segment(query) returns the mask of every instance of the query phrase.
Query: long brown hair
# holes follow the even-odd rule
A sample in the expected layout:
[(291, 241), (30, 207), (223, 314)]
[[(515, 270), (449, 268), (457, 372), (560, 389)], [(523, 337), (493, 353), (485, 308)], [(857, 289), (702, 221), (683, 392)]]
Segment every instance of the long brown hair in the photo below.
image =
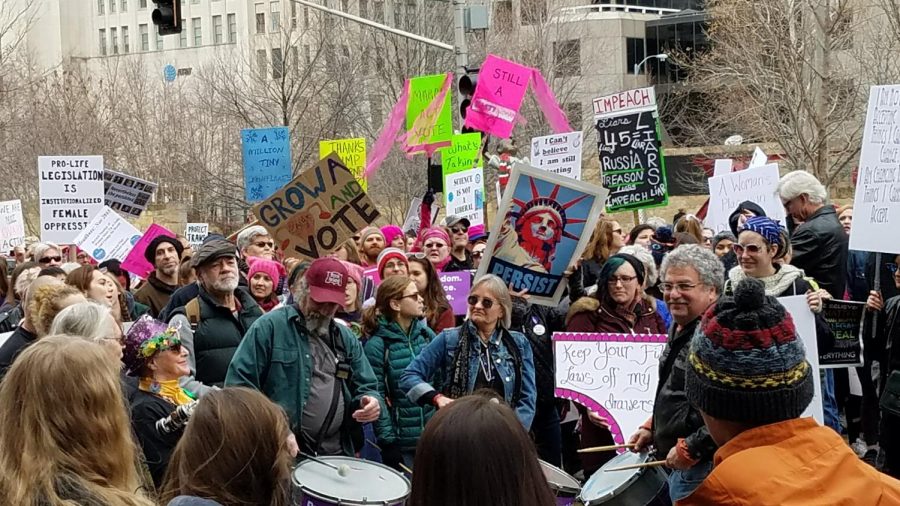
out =
[(391, 301), (401, 298), (406, 289), (412, 281), (407, 276), (397, 275), (383, 280), (377, 289), (375, 297), (375, 305), (364, 310), (362, 321), (364, 335), (371, 335), (378, 327), (378, 320), (379, 316), (383, 316), (393, 322), (396, 318), (396, 312), (390, 306)]
[(161, 494), (162, 505), (179, 495), (196, 496), (214, 500), (226, 506), (239, 505), (288, 506), (290, 498), (290, 472), (292, 459), (286, 443), (290, 430), (284, 411), (258, 391), (241, 387), (230, 387), (212, 391), (201, 398), (170, 460)]
[(342, 248), (346, 251), (347, 255), (347, 261), (353, 263), (357, 265), (361, 265), (361, 259), (358, 247), (355, 241), (351, 238), (341, 245), (338, 249)]
[(148, 505), (153, 504), (139, 493), (140, 481), (135, 462), (135, 450), (119, 378), (119, 362), (109, 360), (109, 352), (100, 345), (70, 336), (47, 336), (29, 347), (17, 358), (0, 386), (0, 477), (0, 501), (4, 504), (36, 504), (59, 506), (74, 504), (66, 499), (96, 498), (90, 503), (126, 505)]
[(450, 305), (436, 271), (430, 261), (424, 257), (408, 256), (408, 262), (414, 262), (421, 265), (427, 279), (427, 286), (421, 295), (424, 301), (426, 319), (430, 328), (435, 330), (438, 320), (443, 313), (450, 309)]
[(417, 446), (411, 492), (407, 506), (478, 506), (489, 504), (496, 506), (554, 506), (556, 501), (541, 470), (532, 441), (511, 408), (488, 397), (476, 394), (463, 397), (438, 411), (428, 423)]
[(697, 239), (699, 245), (704, 243), (702, 222), (695, 216), (691, 214), (686, 214), (677, 221), (674, 226), (674, 233), (685, 233), (690, 235)]
[(611, 251), (610, 246), (612, 242), (613, 231), (617, 222), (607, 217), (602, 217), (595, 228), (590, 241), (582, 256), (584, 260), (594, 259), (601, 263), (605, 262), (611, 255)]
[(97, 269), (91, 265), (83, 265), (75, 269), (68, 273), (65, 280), (66, 284), (73, 286), (77, 288), (86, 294), (89, 292), (91, 283), (93, 279), (93, 272)]

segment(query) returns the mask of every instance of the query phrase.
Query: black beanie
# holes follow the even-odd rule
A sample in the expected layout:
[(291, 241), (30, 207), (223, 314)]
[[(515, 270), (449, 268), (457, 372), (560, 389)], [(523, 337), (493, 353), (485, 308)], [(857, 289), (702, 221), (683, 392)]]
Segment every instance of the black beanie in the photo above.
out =
[(164, 235), (160, 235), (151, 240), (144, 253), (146, 259), (151, 265), (155, 266), (156, 251), (159, 245), (163, 243), (169, 243), (173, 245), (178, 255), (180, 261), (184, 249), (181, 243), (177, 238)]

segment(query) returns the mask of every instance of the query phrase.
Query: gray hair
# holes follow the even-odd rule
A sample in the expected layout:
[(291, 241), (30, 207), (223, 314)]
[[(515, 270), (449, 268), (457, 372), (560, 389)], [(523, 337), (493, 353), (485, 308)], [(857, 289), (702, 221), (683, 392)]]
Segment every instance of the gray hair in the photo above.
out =
[(650, 225), (654, 231), (660, 227), (668, 225), (664, 218), (655, 216), (649, 218), (645, 220), (645, 224)]
[(37, 243), (32, 246), (32, 256), (34, 261), (38, 262), (44, 255), (48, 251), (52, 249), (56, 249), (62, 255), (62, 250), (57, 244), (50, 242), (46, 243)]
[(96, 341), (108, 337), (108, 319), (113, 317), (110, 307), (93, 301), (88, 301), (75, 304), (60, 311), (54, 319), (49, 334), (66, 334), (83, 338), (92, 341)]
[(239, 251), (243, 251), (251, 242), (255, 237), (260, 235), (267, 236), (269, 235), (268, 231), (262, 225), (254, 225), (243, 230), (237, 235), (236, 243)]
[(76, 262), (67, 262), (61, 265), (60, 264), (60, 268), (67, 274), (71, 273), (74, 270), (83, 266), (80, 264)]
[(788, 201), (804, 194), (808, 196), (810, 202), (816, 204), (825, 204), (828, 198), (827, 189), (815, 176), (804, 170), (797, 170), (788, 173), (780, 179), (777, 188), (777, 192), (782, 201)]
[(723, 290), (725, 273), (724, 266), (718, 257), (710, 250), (698, 244), (685, 244), (674, 249), (665, 256), (662, 262), (660, 272), (664, 280), (669, 268), (692, 268), (698, 273), (701, 283), (714, 287), (717, 293), (721, 294)]
[[(500, 323), (503, 328), (508, 329), (511, 327), (512, 310), (512, 301), (507, 285), (500, 277), (490, 274), (483, 276), (474, 282), (469, 293), (470, 295), (479, 287), (484, 286), (489, 290), (496, 300), (504, 310), (504, 314)], [(467, 314), (467, 319), (471, 316)]]
[(658, 278), (658, 273), (656, 265), (651, 253), (645, 247), (638, 245), (630, 245), (619, 248), (618, 254), (628, 254), (633, 256), (639, 260), (644, 267), (645, 275), (645, 286), (650, 287), (656, 285)]
[(41, 270), (41, 267), (32, 267), (22, 271), (17, 278), (14, 288), (16, 294), (18, 294), (20, 299), (24, 297), (27, 290), (31, 284), (38, 276)]

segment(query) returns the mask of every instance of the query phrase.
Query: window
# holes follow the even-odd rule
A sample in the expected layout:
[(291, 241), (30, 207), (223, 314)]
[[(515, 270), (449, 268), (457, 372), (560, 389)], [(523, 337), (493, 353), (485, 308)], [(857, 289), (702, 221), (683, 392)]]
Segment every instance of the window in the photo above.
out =
[(369, 17), (368, 16), (368, 0), (359, 0), (359, 16), (365, 18)]
[(369, 98), (371, 119), (373, 125), (382, 125), (383, 121), (383, 117), (382, 113), (380, 97), (376, 94), (372, 93)]
[(538, 24), (547, 18), (547, 0), (520, 0), (520, 15), (521, 25), (529, 25)]
[(309, 7), (304, 7), (304, 28), (308, 29), (310, 25)]
[(216, 15), (212, 17), (214, 38), (213, 43), (215, 44), (219, 44), (223, 43), (224, 39), (222, 19), (222, 15)]
[(149, 51), (149, 32), (147, 24), (140, 24), (139, 27), (140, 42), (141, 46), (141, 51), (144, 52)]
[(375, 21), (384, 24), (384, 3), (380, 0), (375, 0), (373, 7), (374, 11), (373, 15)]
[(190, 4), (199, 4), (200, 2), (200, 0), (191, 0)]
[[(626, 74), (635, 74), (635, 66), (644, 60), (645, 56), (644, 39), (640, 38), (630, 38), (626, 38)], [(639, 70), (643, 73), (646, 67), (643, 67)]]
[(267, 57), (265, 49), (258, 49), (257, 52), (257, 59), (258, 71), (260, 79), (265, 80), (266, 78), (266, 72), (267, 64), (266, 57)]
[(255, 15), (256, 27), (256, 34), (264, 34), (266, 30), (265, 13), (261, 12), (262, 4), (256, 4), (257, 11)]
[(123, 53), (127, 54), (130, 52), (129, 37), (129, 30), (127, 26), (121, 27)]
[(116, 11), (116, 0), (109, 0), (109, 12), (111, 13), (115, 13)]
[(399, 0), (395, 0), (392, 6), (393, 10), (394, 20), (394, 27), (401, 28), (402, 17), (401, 15), (402, 5)]
[(103, 56), (107, 55), (107, 50), (106, 29), (99, 29), (99, 47), (100, 55)]
[(105, 0), (98, 0), (98, 15), (101, 15), (105, 14)]
[(179, 43), (179, 47), (183, 48), (187, 46), (187, 35), (186, 24), (186, 20), (182, 18), (181, 21), (182, 31), (180, 32)]
[(272, 77), (277, 80), (282, 78), (284, 74), (284, 64), (282, 50), (281, 48), (272, 48)]
[(202, 46), (202, 29), (201, 18), (192, 18), (193, 42), (193, 47)]
[(576, 130), (580, 130), (583, 124), (582, 109), (581, 103), (576, 102), (565, 103), (563, 107), (570, 125)]
[(232, 13), (227, 15), (228, 31), (228, 43), (236, 43), (236, 36), (237, 32), (236, 23), (236, 15)]
[(290, 65), (296, 74), (296, 69), (300, 68), (299, 58), (299, 54), (298, 47), (295, 45), (290, 48)]
[(280, 2), (276, 1), (270, 2), (271, 32), (277, 32), (281, 29), (280, 18)]
[(147, 7), (147, 0), (139, 0), (139, 9), (146, 9)]
[(341, 0), (341, 10), (346, 13), (350, 13), (350, 7), (349, 0)]
[(127, 0), (121, 0), (120, 8), (120, 12), (127, 12)]
[(563, 77), (576, 76), (580, 75), (581, 66), (580, 61), (580, 40), (568, 40), (566, 41), (555, 41), (553, 44), (555, 73), (557, 77)]
[(119, 54), (118, 43), (118, 35), (117, 28), (113, 27), (110, 30), (110, 43), (113, 55)]
[(297, 6), (296, 2), (290, 2), (291, 8), (291, 29), (296, 29), (297, 27)]
[(155, 47), (157, 51), (161, 51), (164, 50), (164, 43), (163, 38), (158, 32), (158, 30), (153, 29), (156, 34), (156, 45)]
[(311, 55), (310, 46), (308, 45), (304, 45), (303, 48), (305, 65), (309, 66), (310, 64), (311, 66)]
[(417, 5), (416, 0), (407, 0), (406, 5), (406, 30), (412, 30), (416, 26), (417, 16), (416, 9), (417, 11)]

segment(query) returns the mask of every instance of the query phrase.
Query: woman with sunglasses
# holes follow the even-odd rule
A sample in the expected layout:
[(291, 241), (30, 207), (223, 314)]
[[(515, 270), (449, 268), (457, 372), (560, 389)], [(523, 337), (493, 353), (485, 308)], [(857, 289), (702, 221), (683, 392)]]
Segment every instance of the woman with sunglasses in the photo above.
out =
[(442, 272), (451, 259), (450, 250), (451, 241), (449, 236), (443, 228), (437, 227), (431, 227), (425, 229), (420, 232), (417, 245), (419, 250), (425, 253), (426, 258), (431, 262), (437, 272)]
[(401, 378), (400, 387), (410, 400), (424, 406), (444, 407), (463, 396), (482, 389), (491, 390), (510, 405), (527, 431), (530, 427), (535, 413), (536, 395), (535, 372), (531, 345), (522, 333), (511, 331), (512, 301), (507, 285), (496, 275), (485, 275), (475, 282), (468, 297), (468, 316), (461, 326), (443, 331), (435, 337), (406, 369)]
[(179, 380), (190, 373), (187, 348), (182, 347), (177, 329), (145, 315), (134, 323), (125, 336), (123, 360), (129, 375), (138, 377), (138, 391), (134, 396), (131, 408), (132, 426), (143, 451), (147, 465), (155, 485), (159, 487), (162, 482), (170, 456), (183, 432), (183, 427), (159, 428), (156, 422), (171, 415), (178, 407), (195, 401), (193, 395), (180, 387)]
[(437, 274), (431, 262), (426, 258), (425, 253), (408, 253), (408, 276), (415, 284), (424, 301), (424, 312), (428, 327), (437, 333), (455, 326), (455, 317)]

